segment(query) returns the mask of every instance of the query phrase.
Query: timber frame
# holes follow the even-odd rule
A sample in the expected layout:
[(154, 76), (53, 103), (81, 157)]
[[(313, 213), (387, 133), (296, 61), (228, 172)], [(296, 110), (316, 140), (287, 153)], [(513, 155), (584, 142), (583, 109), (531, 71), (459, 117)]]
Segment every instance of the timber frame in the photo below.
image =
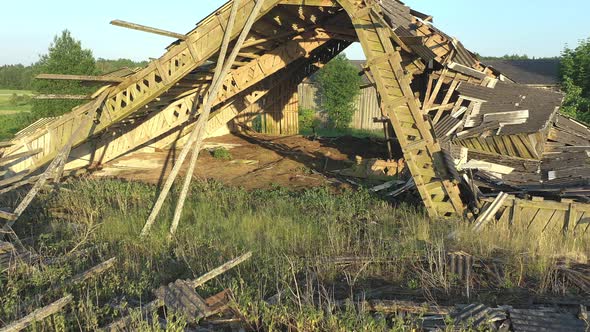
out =
[[(457, 93), (468, 84), (490, 87), (495, 85), (502, 75), (484, 65), (457, 40), (448, 36), (433, 26), (431, 17), (412, 10), (397, 0), (232, 0), (203, 20), (190, 33), (182, 34), (118, 20), (111, 22), (116, 25), (175, 38), (163, 56), (141, 69), (118, 72), (98, 77), (87, 77), (68, 75), (41, 75), (40, 79), (73, 80), (105, 84), (90, 96), (45, 96), (54, 98), (91, 99), (87, 103), (58, 118), (42, 120), (23, 131), (1, 148), (0, 166), (5, 173), (0, 190), (7, 191), (35, 182), (31, 195), (48, 180), (58, 180), (64, 172), (92, 168), (144, 147), (166, 147), (181, 141), (188, 142), (182, 161), (190, 148), (195, 147), (194, 155), (198, 156), (199, 140), (214, 134), (232, 122), (247, 122), (262, 111), (261, 100), (279, 111), (293, 100), (296, 85), (320, 68), (353, 42), (360, 42), (367, 58), (365, 72), (378, 93), (386, 135), (401, 146), (409, 171), (429, 215), (434, 218), (472, 218), (485, 204), (472, 189), (472, 183), (457, 175), (445, 144), (445, 134), (461, 128), (454, 119), (465, 112), (471, 114), (477, 106), (463, 106), (469, 97)], [(2, 212), (12, 225), (29, 203), (24, 201), (15, 212)]]

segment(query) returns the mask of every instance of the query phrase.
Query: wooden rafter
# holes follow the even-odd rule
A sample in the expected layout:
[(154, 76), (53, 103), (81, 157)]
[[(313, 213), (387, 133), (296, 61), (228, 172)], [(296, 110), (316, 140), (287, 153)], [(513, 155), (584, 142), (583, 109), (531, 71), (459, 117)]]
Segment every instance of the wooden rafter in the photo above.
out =
[(113, 25), (126, 28), (155, 34), (165, 36), (182, 40), (186, 40), (188, 38), (186, 35), (169, 31), (151, 27), (143, 25), (133, 23), (120, 20), (114, 20), (109, 23)]
[(117, 77), (111, 76), (100, 76), (78, 75), (56, 74), (41, 74), (36, 77), (37, 79), (56, 80), (69, 80), (87, 82), (97, 82), (118, 83), (123, 82), (124, 78)]

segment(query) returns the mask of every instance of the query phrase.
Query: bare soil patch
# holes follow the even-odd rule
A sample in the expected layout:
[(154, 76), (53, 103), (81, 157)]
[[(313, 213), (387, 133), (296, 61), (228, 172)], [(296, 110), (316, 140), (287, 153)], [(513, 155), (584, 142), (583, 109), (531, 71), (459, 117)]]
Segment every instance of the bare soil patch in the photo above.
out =
[[(369, 138), (358, 138), (349, 136), (313, 139), (301, 136), (278, 137), (262, 135), (247, 135), (239, 134), (206, 139), (205, 150), (201, 152), (195, 174), (202, 179), (213, 179), (228, 185), (237, 186), (247, 189), (262, 189), (277, 186), (299, 189), (328, 185), (336, 188), (348, 186), (331, 178), (329, 172), (350, 167), (357, 155), (363, 158), (385, 158), (387, 149), (385, 142), (379, 139)], [(161, 184), (172, 168), (173, 162), (181, 151), (177, 149), (151, 152), (136, 152), (118, 159), (104, 166), (95, 176), (106, 177), (113, 177), (156, 184)], [(230, 151), (231, 160), (216, 159), (209, 151), (217, 147), (225, 147)], [(181, 177), (185, 173), (188, 166), (188, 160), (183, 167)]]

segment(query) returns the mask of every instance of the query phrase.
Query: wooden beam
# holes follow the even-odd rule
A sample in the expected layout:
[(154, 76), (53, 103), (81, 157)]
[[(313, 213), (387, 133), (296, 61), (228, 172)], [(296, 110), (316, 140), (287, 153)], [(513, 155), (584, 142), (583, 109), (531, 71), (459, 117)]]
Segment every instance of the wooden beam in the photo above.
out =
[(99, 76), (79, 75), (57, 74), (41, 74), (36, 77), (36, 79), (59, 80), (69, 80), (91, 82), (98, 82), (119, 83), (124, 81), (123, 78), (111, 76)]
[(93, 98), (89, 95), (78, 95), (56, 94), (43, 94), (41, 95), (36, 95), (33, 99), (40, 100), (90, 100)]
[(187, 40), (188, 37), (186, 35), (169, 31), (151, 27), (143, 25), (133, 23), (120, 20), (114, 20), (109, 23), (113, 25), (130, 29), (146, 32), (155, 34), (174, 38), (182, 40)]
[[(210, 88), (209, 93), (205, 101), (202, 112), (198, 120), (195, 128), (185, 148), (188, 152), (192, 147), (192, 154), (189, 166), (177, 204), (170, 231), (170, 237), (176, 232), (181, 216), (186, 198), (188, 194), (202, 143), (205, 137), (206, 128), (211, 109), (218, 93), (222, 86), (222, 83), (236, 61), (236, 59), (258, 15), (261, 10), (263, 1), (258, 1), (254, 6), (244, 26), (242, 31), (235, 44), (230, 55), (225, 61), (221, 59), (218, 61), (213, 82)], [(235, 18), (232, 14), (227, 25), (233, 27)], [(229, 40), (224, 40), (224, 45), (229, 43)], [(238, 0), (234, 0), (234, 6), (236, 6)], [(181, 160), (179, 166), (183, 165)]]
[(412, 9), (410, 10), (410, 14), (426, 22), (433, 22), (433, 16), (426, 14), (420, 12)]
[(106, 271), (114, 267), (115, 263), (116, 263), (118, 258), (114, 257), (102, 263), (101, 263), (82, 273), (75, 276), (68, 281), (68, 283), (73, 284), (81, 283), (86, 281), (91, 278), (101, 274)]
[(191, 283), (194, 288), (196, 288), (224, 273), (247, 260), (252, 257), (252, 252), (249, 252), (228, 262), (210, 271), (204, 275), (193, 281)]
[(247, 52), (249, 53), (243, 52), (239, 53), (238, 52), (238, 56), (243, 57), (241, 58), (256, 59), (260, 57), (260, 55), (253, 53)]
[(15, 209), (16, 219), (11, 221), (1, 229), (5, 231), (13, 226), (14, 224), (27, 208), (37, 194), (49, 179), (53, 177), (57, 181), (59, 181), (62, 175), (73, 145), (77, 138), (92, 126), (93, 121), (97, 113), (97, 109), (101, 107), (109, 93), (109, 91), (105, 90), (100, 98), (93, 101), (92, 109), (80, 123), (63, 147), (60, 150), (53, 161), (49, 165), (30, 190)]
[(409, 45), (407, 46), (414, 45), (424, 45), (425, 43), (425, 38), (422, 36), (399, 36), (400, 40), (404, 42), (404, 44)]
[(11, 332), (20, 331), (26, 328), (35, 322), (38, 322), (60, 311), (73, 300), (73, 295), (68, 295), (55, 302), (43, 308), (35, 310), (34, 312), (21, 319), (10, 324), (1, 329), (0, 328), (0, 332)]
[[(208, 92), (205, 103), (203, 107), (203, 112), (200, 116), (197, 125), (191, 134), (188, 142), (181, 152), (161, 191), (141, 232), (141, 236), (147, 235), (155, 221), (170, 190), (171, 189), (183, 163), (194, 144), (198, 144), (200, 140), (203, 124), (207, 121), (214, 96), (216, 96), (220, 87), (220, 82), (224, 79), (225, 75), (231, 68), (232, 64), (240, 50), (260, 10), (263, 1), (258, 1), (254, 7), (252, 13), (245, 23), (244, 27), (230, 55), (229, 59), (226, 59), (226, 54), (228, 49), (238, 10), (239, 0), (234, 0), (232, 4), (230, 15), (227, 23), (214, 73), (213, 82)], [(184, 186), (177, 207), (175, 215), (175, 220), (179, 209), (184, 203), (182, 196), (185, 192), (186, 186)], [(186, 178), (190, 184), (194, 167), (191, 160), (191, 166), (189, 166), (189, 171)], [(170, 233), (177, 227), (174, 219)], [(198, 146), (193, 152), (193, 156), (198, 156)], [(193, 108), (196, 108), (198, 103), (195, 102)]]
[[(217, 64), (216, 72), (202, 111), (195, 128), (185, 148), (187, 152), (192, 149), (192, 154), (179, 199), (177, 204), (170, 231), (170, 237), (176, 232), (181, 216), (186, 198), (188, 194), (202, 143), (205, 137), (206, 128), (212, 106), (216, 96), (221, 88), (222, 84), (235, 61), (262, 7), (263, 1), (257, 1), (244, 26), (242, 31), (235, 44), (229, 57), (224, 62), (221, 58)], [(233, 26), (235, 17), (231, 16), (227, 26)], [(183, 162), (179, 161), (179, 169)], [(229, 41), (224, 40), (224, 44), (229, 43)], [(234, 7), (235, 5), (238, 0), (234, 0)]]
[(311, 27), (303, 28), (288, 32), (282, 33), (266, 38), (253, 41), (249, 42), (245, 42), (242, 46), (242, 49), (250, 47), (255, 46), (271, 41), (279, 39), (284, 38), (292, 37), (300, 34), (306, 31), (312, 29), (314, 29), (318, 26), (313, 26)]
[(13, 213), (8, 212), (1, 210), (0, 211), (0, 219), (4, 219), (9, 221), (13, 221), (17, 219), (17, 215)]
[(336, 1), (332, 0), (283, 0), (279, 3), (282, 5), (287, 5), (306, 6), (327, 7), (340, 7)]
[(24, 152), (12, 155), (5, 156), (1, 158), (0, 159), (0, 164), (3, 164), (10, 161), (14, 160), (33, 156), (43, 151), (41, 150), (43, 149), (35, 149), (33, 150)]

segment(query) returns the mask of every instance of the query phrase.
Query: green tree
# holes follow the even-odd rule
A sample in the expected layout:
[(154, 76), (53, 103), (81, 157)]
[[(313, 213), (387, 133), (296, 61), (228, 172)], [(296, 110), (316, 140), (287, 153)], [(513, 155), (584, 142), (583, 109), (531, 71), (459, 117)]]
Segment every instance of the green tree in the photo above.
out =
[(355, 110), (354, 103), (355, 99), (360, 92), (361, 77), (358, 73), (358, 68), (351, 64), (344, 55), (339, 55), (331, 61), (323, 68), (319, 71), (317, 79), (319, 90), (322, 97), (323, 108), (327, 112), (330, 126), (337, 129), (345, 129), (349, 127)]
[(566, 47), (562, 54), (562, 58), (560, 70), (562, 85), (562, 90), (567, 94), (562, 109), (563, 112), (585, 122), (590, 123), (590, 37), (589, 39), (581, 41), (579, 45), (574, 49)]
[[(87, 49), (83, 49), (80, 41), (74, 39), (68, 30), (64, 30), (60, 35), (55, 37), (53, 42), (49, 48), (48, 54), (42, 56), (36, 66), (37, 73), (58, 74), (93, 75), (97, 75), (96, 62), (91, 51)], [(95, 88), (83, 86), (80, 82), (72, 81), (35, 80), (33, 84), (34, 90), (41, 94), (90, 94)], [(72, 110), (72, 108), (80, 104), (80, 101), (60, 100), (34, 100), (33, 105), (32, 116), (33, 120), (44, 117), (59, 116)]]
[(123, 68), (127, 68), (131, 69), (139, 67), (143, 67), (147, 66), (148, 62), (147, 61), (137, 62), (127, 59), (108, 60), (108, 59), (99, 58), (96, 62), (96, 66), (100, 74), (105, 74), (113, 72)]
[(21, 90), (25, 89), (28, 90), (31, 88), (31, 84), (33, 72), (33, 68), (30, 66), (25, 66), (21, 64), (15, 65), (5, 65), (0, 67), (0, 89), (6, 89)]

